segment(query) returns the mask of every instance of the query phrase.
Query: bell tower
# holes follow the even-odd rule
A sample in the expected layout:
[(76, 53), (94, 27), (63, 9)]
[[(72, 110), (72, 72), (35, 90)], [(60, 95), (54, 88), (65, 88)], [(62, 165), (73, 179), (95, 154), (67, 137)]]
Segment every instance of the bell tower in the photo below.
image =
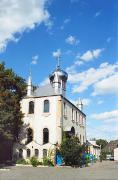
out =
[(33, 89), (32, 85), (32, 81), (31, 72), (30, 70), (30, 73), (27, 84), (27, 96), (32, 96)]
[(60, 55), (59, 55), (55, 58), (57, 58), (57, 66), (55, 70), (54, 70), (52, 74), (49, 75), (50, 82), (52, 86), (53, 87), (56, 94), (60, 94), (64, 96), (65, 98), (66, 88), (66, 83), (68, 78), (68, 74), (60, 68)]

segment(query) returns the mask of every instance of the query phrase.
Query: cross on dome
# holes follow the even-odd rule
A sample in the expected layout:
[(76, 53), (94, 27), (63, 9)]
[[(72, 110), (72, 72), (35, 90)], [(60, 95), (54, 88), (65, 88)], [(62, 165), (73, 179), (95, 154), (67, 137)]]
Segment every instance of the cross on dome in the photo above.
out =
[(56, 56), (57, 62), (57, 68), (61, 67), (60, 66), (60, 64), (61, 54), (58, 54), (57, 58)]
[(59, 49), (56, 50), (58, 51), (53, 52), (53, 56), (57, 61), (57, 69), (60, 68), (60, 64), (61, 54), (61, 50)]

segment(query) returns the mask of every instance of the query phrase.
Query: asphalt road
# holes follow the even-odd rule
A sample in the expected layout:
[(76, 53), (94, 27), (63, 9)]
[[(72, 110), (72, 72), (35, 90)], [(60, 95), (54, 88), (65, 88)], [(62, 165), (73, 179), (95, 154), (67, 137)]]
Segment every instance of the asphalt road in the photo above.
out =
[(6, 170), (1, 169), (0, 172), (0, 180), (118, 180), (118, 162), (114, 162), (109, 161), (101, 163), (99, 162), (89, 166), (90, 167), (79, 168), (63, 167), (39, 167), (35, 168), (31, 167), (8, 167), (8, 169)]

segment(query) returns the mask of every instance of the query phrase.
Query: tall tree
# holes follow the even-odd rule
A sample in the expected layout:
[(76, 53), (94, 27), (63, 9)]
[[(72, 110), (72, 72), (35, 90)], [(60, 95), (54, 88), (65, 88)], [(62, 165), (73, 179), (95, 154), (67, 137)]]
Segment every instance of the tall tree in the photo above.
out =
[(96, 144), (97, 144), (102, 147), (100, 148), (102, 149), (108, 144), (107, 140), (102, 139), (98, 139), (97, 141), (96, 139)]
[(22, 125), (22, 120), (21, 120), (23, 115), (21, 111), (20, 110), (20, 101), (22, 98), (26, 93), (26, 83), (24, 79), (14, 73), (12, 69), (9, 69), (5, 68), (5, 64), (1, 62), (0, 67), (0, 139), (1, 143), (3, 140), (12, 140), (13, 142), (17, 140), (18, 138), (19, 132)]

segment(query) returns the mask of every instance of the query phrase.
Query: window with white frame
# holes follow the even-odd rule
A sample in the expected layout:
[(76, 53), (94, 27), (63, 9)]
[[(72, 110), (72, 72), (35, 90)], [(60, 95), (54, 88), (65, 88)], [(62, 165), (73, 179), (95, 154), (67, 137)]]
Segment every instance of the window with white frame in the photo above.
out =
[(43, 144), (45, 144), (49, 142), (49, 130), (46, 128), (44, 128), (43, 131)]
[(44, 100), (44, 113), (48, 113), (49, 111), (49, 107), (50, 109), (49, 105), (50, 106), (49, 100)]
[(27, 149), (27, 158), (30, 158), (31, 154), (31, 153), (30, 149)]
[(65, 102), (64, 103), (64, 117), (67, 117), (67, 106)]
[(38, 157), (39, 155), (39, 150), (37, 149), (35, 149), (35, 157)]
[(35, 102), (31, 101), (29, 103), (29, 112), (27, 113), (31, 114), (34, 114), (34, 103)]
[(43, 149), (43, 158), (47, 157), (47, 149)]

